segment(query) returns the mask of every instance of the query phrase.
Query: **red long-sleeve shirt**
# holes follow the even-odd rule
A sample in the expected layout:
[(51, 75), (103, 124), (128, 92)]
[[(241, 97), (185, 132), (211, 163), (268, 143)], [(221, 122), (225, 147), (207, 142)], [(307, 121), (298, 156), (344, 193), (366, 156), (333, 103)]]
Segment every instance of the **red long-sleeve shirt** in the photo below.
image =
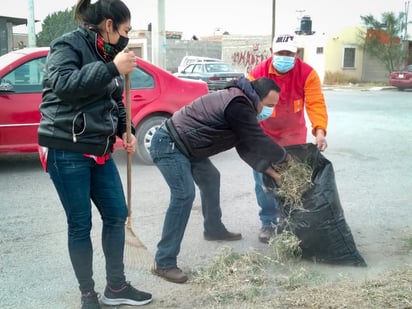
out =
[(259, 123), (266, 134), (270, 136), (274, 141), (283, 146), (306, 143), (307, 131), (304, 112), (305, 108), (312, 126), (312, 134), (315, 135), (316, 129), (323, 129), (326, 135), (328, 118), (325, 100), (322, 92), (320, 78), (314, 69), (309, 65), (297, 58), (293, 69), (282, 75), (275, 71), (272, 64), (272, 56), (254, 68), (249, 74), (248, 78), (252, 80), (263, 77), (271, 78), (280, 86), (281, 90), (279, 101), (275, 108), (271, 118)]

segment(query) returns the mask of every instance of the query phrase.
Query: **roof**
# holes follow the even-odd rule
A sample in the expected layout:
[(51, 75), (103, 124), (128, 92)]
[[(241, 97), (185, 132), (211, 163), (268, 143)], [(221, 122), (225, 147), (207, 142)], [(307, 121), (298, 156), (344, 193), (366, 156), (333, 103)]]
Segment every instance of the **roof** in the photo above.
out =
[(20, 25), (27, 24), (27, 19), (25, 18), (20, 18), (8, 16), (0, 16), (0, 20), (3, 19), (8, 23), (12, 23), (14, 25)]

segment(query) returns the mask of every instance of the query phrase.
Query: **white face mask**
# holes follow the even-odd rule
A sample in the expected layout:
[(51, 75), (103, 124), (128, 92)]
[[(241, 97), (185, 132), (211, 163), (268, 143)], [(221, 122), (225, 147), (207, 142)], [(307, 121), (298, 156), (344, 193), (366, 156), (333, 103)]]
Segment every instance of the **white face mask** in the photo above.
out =
[(274, 108), (274, 107), (263, 106), (263, 107), (261, 111), (257, 116), (258, 121), (262, 121), (268, 118), (272, 115)]

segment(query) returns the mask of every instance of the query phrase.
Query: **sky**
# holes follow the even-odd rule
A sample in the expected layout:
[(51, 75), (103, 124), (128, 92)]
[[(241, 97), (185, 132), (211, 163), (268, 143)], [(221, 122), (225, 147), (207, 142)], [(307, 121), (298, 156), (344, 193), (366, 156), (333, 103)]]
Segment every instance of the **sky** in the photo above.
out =
[[(226, 31), (232, 34), (257, 35), (267, 35), (272, 33), (272, 0), (165, 0), (165, 26), (167, 31), (182, 31), (184, 38), (212, 35)], [(292, 33), (299, 27), (301, 16), (309, 15), (312, 20), (312, 31), (319, 33), (332, 33), (347, 27), (360, 25), (360, 15), (371, 14), (379, 19), (383, 12), (392, 11), (398, 13), (405, 10), (405, 0), (276, 0), (276, 13), (275, 30), (276, 34)], [(133, 29), (147, 29), (148, 24), (155, 21), (157, 0), (123, 0), (132, 12), (132, 24)], [(36, 24), (36, 32), (41, 31), (41, 23), (47, 15), (70, 8), (76, 4), (77, 0), (34, 0), (34, 18), (41, 21)], [(11, 0), (12, 5), (1, 5), (0, 10), (0, 15), (27, 18), (28, 14), (29, 0)], [(27, 26), (14, 27), (14, 32), (27, 33)], [(409, 8), (409, 20), (412, 20), (412, 3)]]

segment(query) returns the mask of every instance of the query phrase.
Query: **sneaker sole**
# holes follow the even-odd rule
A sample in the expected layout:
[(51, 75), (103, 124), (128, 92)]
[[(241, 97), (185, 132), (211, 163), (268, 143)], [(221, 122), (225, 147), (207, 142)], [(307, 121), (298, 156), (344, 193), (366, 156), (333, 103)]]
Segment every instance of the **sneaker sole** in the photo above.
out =
[(111, 299), (104, 296), (101, 298), (101, 302), (106, 305), (114, 306), (119, 305), (132, 305), (136, 306), (143, 305), (150, 303), (152, 300), (152, 298), (146, 300), (138, 301), (127, 299), (121, 298)]

